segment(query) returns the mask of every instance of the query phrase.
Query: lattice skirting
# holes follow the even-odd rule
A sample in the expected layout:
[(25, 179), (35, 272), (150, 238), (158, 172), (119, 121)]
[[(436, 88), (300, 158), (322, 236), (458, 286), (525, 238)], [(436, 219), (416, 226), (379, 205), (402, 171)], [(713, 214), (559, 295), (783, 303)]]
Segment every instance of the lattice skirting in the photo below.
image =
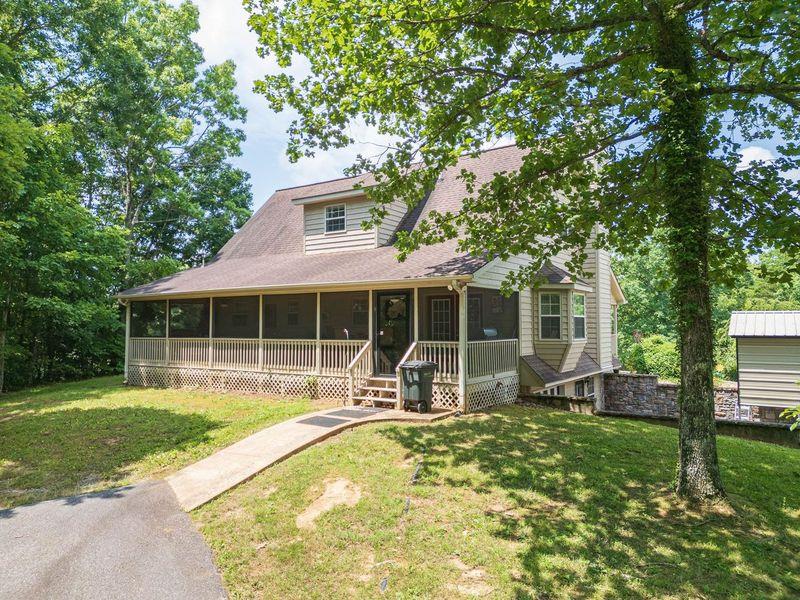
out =
[(347, 378), (343, 377), (300, 374), (274, 373), (197, 368), (130, 365), (128, 369), (128, 384), (136, 386), (182, 388), (199, 388), (220, 391), (229, 391), (281, 396), (307, 396), (312, 398), (341, 400), (347, 398)]
[(466, 412), (472, 412), (488, 408), (492, 406), (503, 404), (510, 404), (516, 401), (519, 390), (519, 378), (517, 374), (467, 385), (467, 405)]
[(433, 399), (433, 407), (453, 410), (461, 408), (459, 400), (458, 385), (449, 383), (438, 383), (434, 382), (432, 391)]

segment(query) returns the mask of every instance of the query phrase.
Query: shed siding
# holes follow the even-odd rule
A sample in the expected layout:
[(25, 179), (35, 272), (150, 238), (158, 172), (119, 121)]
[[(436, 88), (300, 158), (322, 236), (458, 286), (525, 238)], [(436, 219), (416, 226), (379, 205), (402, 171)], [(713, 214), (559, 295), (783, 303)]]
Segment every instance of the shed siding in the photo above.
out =
[(330, 234), (325, 234), (325, 207), (335, 204), (339, 204), (343, 202), (333, 202), (308, 205), (304, 207), (305, 254), (314, 254), (368, 249), (376, 247), (376, 235), (374, 229), (365, 231), (361, 227), (361, 223), (370, 218), (369, 209), (372, 203), (363, 197), (355, 200), (348, 200), (344, 202), (346, 206), (346, 231)]
[(800, 342), (800, 338), (739, 338), (738, 344), (739, 386), (740, 402), (744, 404), (779, 407), (789, 407), (800, 403)]

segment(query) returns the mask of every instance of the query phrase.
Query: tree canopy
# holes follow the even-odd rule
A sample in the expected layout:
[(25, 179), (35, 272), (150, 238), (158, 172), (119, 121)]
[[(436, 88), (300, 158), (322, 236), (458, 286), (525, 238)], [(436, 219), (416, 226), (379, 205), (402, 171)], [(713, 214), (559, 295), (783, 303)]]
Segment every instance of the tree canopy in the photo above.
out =
[[(376, 157), (361, 157), (352, 169), (375, 171), (379, 185), (368, 191), (381, 205), (400, 197), (413, 207), (462, 153), (475, 153), (489, 141), (508, 136), (529, 151), (519, 171), (499, 174), (479, 187), (470, 173), (461, 173), (470, 191), (458, 212), (430, 215), (414, 232), (399, 236), (398, 246), (404, 254), (422, 245), (458, 237), (460, 248), (476, 255), (501, 256), (527, 254), (534, 259), (530, 267), (507, 277), (506, 289), (532, 282), (540, 265), (556, 252), (571, 252), (571, 270), (581, 274), (587, 241), (631, 254), (659, 228), (664, 229), (670, 266), (670, 289), (681, 362), (678, 494), (696, 501), (724, 496), (717, 463), (712, 394), (713, 354), (710, 284), (744, 270), (747, 254), (778, 246), (798, 265), (800, 238), (797, 182), (786, 176), (799, 166), (800, 42), (797, 5), (791, 0), (644, 0), (556, 1), (454, 0), (387, 3), (374, 0), (248, 0), (250, 23), (259, 36), (261, 53), (274, 55), (285, 68), (300, 54), (309, 66), (299, 77), (285, 71), (265, 78), (256, 85), (276, 111), (290, 106), (299, 116), (290, 128), (290, 158), (352, 143), (349, 125), (362, 120), (397, 142)], [(741, 144), (766, 137), (782, 140), (776, 161), (739, 166)]]
[(190, 37), (199, 28), (197, 7), (188, 2), (174, 7), (161, 0), (58, 0), (50, 2), (8, 0), (0, 13), (0, 390), (48, 380), (115, 371), (122, 355), (122, 322), (111, 295), (119, 289), (194, 265), (212, 256), (250, 214), (251, 193), (247, 174), (231, 165), (230, 158), (239, 155), (243, 132), (235, 126), (246, 117), (235, 93), (234, 64), (204, 66), (202, 52)]

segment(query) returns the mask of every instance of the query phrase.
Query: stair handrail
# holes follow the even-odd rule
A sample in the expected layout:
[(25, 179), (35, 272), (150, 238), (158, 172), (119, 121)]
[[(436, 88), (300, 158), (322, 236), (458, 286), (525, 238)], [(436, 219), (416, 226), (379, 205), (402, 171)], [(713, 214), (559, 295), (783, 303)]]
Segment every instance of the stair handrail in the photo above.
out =
[(397, 401), (396, 408), (402, 408), (403, 404), (402, 386), (401, 365), (407, 361), (415, 359), (417, 354), (417, 348), (418, 342), (414, 341), (409, 347), (404, 355), (399, 361), (395, 370), (396, 378), (396, 395)]
[(370, 351), (372, 342), (368, 339), (356, 355), (350, 362), (347, 367), (348, 383), (348, 400), (352, 405), (355, 393), (355, 381), (354, 379), (355, 371), (359, 368), (366, 357), (367, 361), (367, 371), (369, 371), (369, 366), (371, 355)]

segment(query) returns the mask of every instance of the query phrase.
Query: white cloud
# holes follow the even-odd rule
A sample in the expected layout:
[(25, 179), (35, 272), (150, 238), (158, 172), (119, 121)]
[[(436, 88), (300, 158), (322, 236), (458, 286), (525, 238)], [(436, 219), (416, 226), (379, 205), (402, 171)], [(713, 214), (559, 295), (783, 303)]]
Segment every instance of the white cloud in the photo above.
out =
[(740, 150), (740, 160), (737, 166), (738, 169), (746, 169), (752, 162), (757, 161), (772, 162), (776, 157), (773, 152), (766, 148), (758, 146), (748, 146)]

